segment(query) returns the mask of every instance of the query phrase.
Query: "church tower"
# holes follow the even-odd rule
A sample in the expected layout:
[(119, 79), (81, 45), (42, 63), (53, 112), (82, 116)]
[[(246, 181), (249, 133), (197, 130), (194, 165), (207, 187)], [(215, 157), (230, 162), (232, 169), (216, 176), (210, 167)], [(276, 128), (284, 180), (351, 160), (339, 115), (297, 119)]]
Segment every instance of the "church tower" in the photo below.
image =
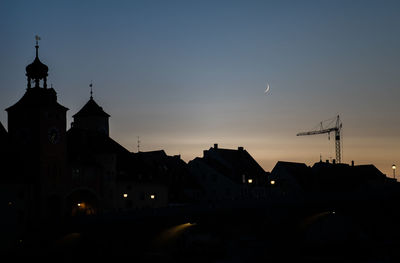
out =
[(8, 116), (8, 130), (13, 151), (20, 164), (16, 171), (16, 175), (20, 177), (23, 183), (31, 185), (32, 192), (30, 200), (34, 211), (31, 211), (35, 217), (46, 217), (50, 214), (57, 214), (62, 208), (62, 197), (65, 193), (68, 182), (66, 170), (66, 113), (68, 109), (57, 102), (57, 96), (55, 90), (47, 87), (48, 67), (39, 60), (39, 47), (38, 43), (39, 37), (36, 37), (36, 55), (34, 61), (26, 67), (27, 87), (26, 91), (22, 98), (12, 106), (6, 109)]
[[(90, 99), (73, 117), (74, 120), (71, 127), (86, 130), (94, 132), (98, 132), (109, 136), (109, 119), (110, 115), (104, 112), (103, 108), (98, 105), (93, 98), (93, 93), (91, 89), (90, 94)], [(92, 84), (89, 85), (92, 88)]]

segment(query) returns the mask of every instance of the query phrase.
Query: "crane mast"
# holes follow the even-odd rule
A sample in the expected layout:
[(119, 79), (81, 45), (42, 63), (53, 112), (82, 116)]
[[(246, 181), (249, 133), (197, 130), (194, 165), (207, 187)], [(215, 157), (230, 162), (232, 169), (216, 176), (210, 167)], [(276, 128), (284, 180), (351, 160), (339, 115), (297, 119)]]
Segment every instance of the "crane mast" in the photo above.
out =
[(299, 136), (303, 136), (312, 135), (323, 134), (328, 133), (330, 139), (330, 133), (333, 132), (335, 133), (335, 141), (336, 161), (341, 164), (341, 144), (340, 140), (341, 134), (340, 134), (342, 126), (342, 124), (340, 121), (339, 115), (337, 115), (336, 120), (335, 126), (333, 127), (323, 127), (323, 122), (320, 123), (320, 127), (318, 130), (314, 130), (306, 132), (301, 132), (296, 135)]

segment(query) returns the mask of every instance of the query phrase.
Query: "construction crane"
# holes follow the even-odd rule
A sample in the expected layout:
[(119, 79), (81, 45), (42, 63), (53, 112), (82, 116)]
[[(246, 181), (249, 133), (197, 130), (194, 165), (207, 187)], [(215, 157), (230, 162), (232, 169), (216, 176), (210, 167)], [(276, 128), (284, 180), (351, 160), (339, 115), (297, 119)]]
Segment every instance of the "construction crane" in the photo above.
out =
[[(342, 124), (340, 120), (339, 115), (337, 115), (335, 125), (332, 127), (335, 118), (328, 120), (320, 122), (319, 129), (316, 129), (311, 131), (298, 133), (297, 136), (315, 135), (328, 133), (328, 139), (330, 139), (330, 133), (333, 132), (335, 133), (335, 141), (336, 159), (337, 163), (341, 163), (341, 143), (340, 141)], [(331, 121), (326, 125), (323, 124), (327, 122)]]

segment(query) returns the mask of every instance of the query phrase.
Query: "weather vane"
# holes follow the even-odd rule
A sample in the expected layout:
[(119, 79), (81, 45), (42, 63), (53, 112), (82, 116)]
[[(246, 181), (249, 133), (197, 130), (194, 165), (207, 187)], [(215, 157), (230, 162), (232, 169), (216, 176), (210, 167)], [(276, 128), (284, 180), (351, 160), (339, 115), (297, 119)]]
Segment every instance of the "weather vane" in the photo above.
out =
[(42, 39), (37, 35), (35, 35), (36, 45), (38, 45), (38, 41)]

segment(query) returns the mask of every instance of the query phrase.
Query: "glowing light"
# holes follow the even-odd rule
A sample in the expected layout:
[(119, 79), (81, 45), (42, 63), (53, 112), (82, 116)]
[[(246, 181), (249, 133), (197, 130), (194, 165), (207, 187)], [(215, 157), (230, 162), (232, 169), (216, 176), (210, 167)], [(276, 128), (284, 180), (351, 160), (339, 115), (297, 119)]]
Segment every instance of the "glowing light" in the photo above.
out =
[(250, 184), (254, 181), (252, 179), (248, 179), (248, 183)]
[(276, 184), (275, 183), (275, 180), (271, 180), (270, 183), (272, 185)]
[(150, 196), (151, 199), (155, 199), (155, 195), (153, 194), (151, 195)]
[(128, 196), (127, 192), (126, 194), (125, 192), (123, 195), (124, 198), (127, 198)]
[(395, 164), (392, 165), (393, 172), (393, 176), (395, 179), (396, 174), (395, 176), (396, 166)]
[(8, 205), (11, 206), (13, 204), (10, 200), (10, 202), (8, 202)]
[(188, 230), (188, 228), (196, 225), (196, 223), (186, 223), (171, 227), (161, 232), (153, 241), (156, 246), (160, 246), (168, 243), (175, 240), (184, 233), (187, 228)]
[(332, 214), (335, 214), (337, 212), (333, 211), (332, 210)]
[(81, 203), (78, 203), (77, 206), (80, 207), (81, 205)]

